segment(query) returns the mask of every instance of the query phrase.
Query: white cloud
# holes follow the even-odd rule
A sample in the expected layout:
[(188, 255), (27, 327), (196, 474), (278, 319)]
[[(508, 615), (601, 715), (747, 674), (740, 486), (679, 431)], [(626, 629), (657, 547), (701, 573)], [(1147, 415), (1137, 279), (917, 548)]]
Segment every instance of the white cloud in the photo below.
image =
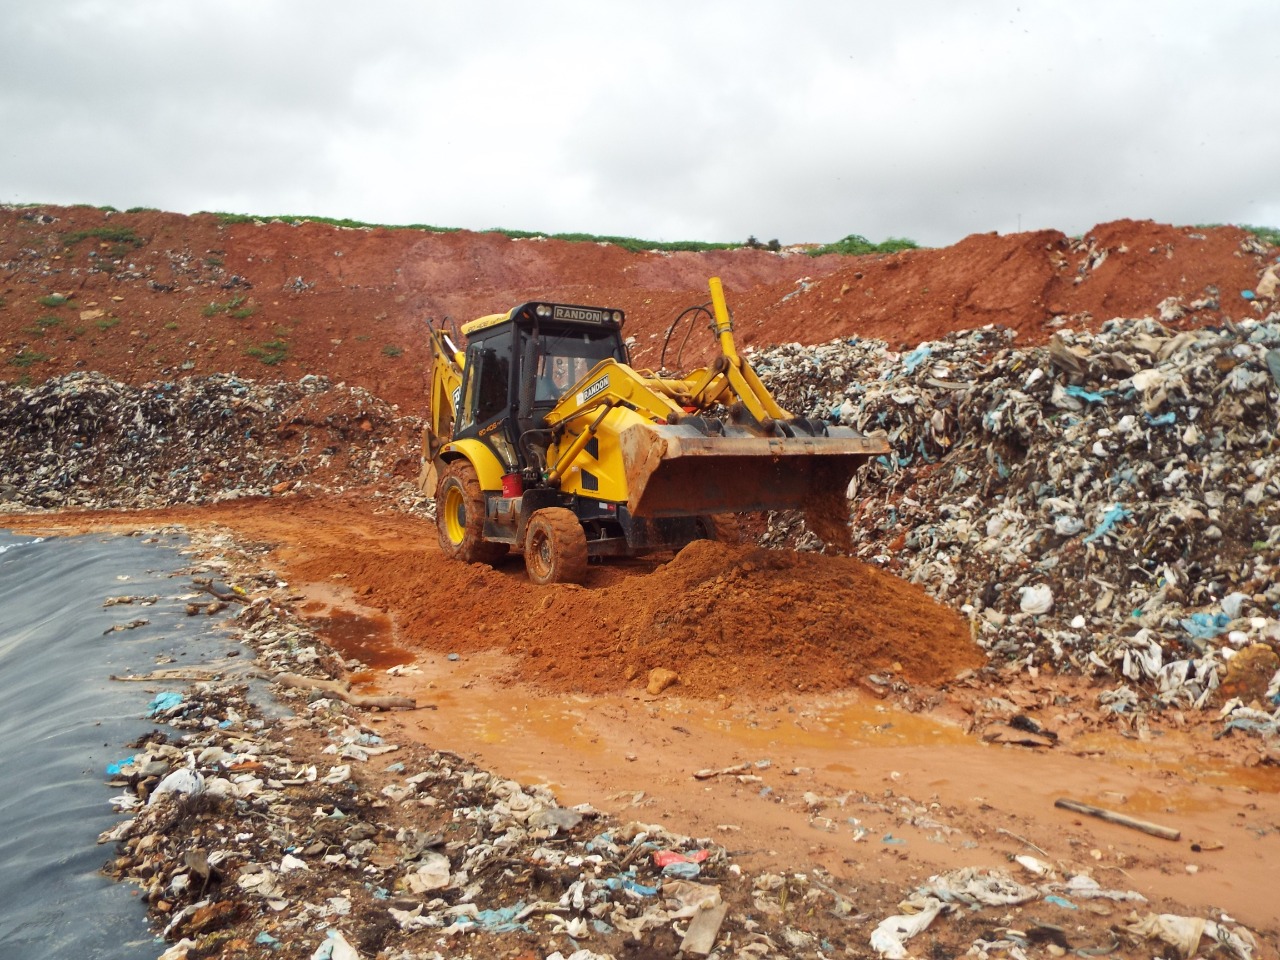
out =
[(0, 199), (323, 215), (383, 222), (592, 232), (664, 239), (823, 241), (857, 232), (876, 240), (893, 234), (942, 245), (971, 232), (1055, 227), (1074, 234), (1118, 216), (1185, 222), (1280, 222), (1273, 169), (1280, 137), (1268, 101), (1280, 77), (1280, 7), (1208, 6), (1181, 0), (1154, 5), (924, 2), (892, 5), (821, 0), (792, 4), (720, 0), (605, 5), (585, 2), (375, 2), (359, 8), (326, 0), (189, 5), (149, 0), (11, 1), (6, 12), (6, 56), (0, 64)]

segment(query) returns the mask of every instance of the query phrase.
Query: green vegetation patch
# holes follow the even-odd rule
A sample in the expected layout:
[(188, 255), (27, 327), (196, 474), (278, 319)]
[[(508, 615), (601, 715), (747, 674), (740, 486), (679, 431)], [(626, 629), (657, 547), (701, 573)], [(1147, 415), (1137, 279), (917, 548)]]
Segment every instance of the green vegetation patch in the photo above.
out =
[[(495, 227), (481, 232), (501, 234), (512, 239), (530, 239), (543, 237), (574, 242), (609, 243), (634, 252), (652, 251), (693, 252), (741, 248), (750, 244), (689, 241), (659, 242), (627, 237), (578, 233), (548, 234), (544, 232), (509, 229)], [(460, 232), (461, 228), (414, 223), (405, 225), (370, 223), (344, 218), (287, 215), (263, 216), (212, 211), (201, 211), (216, 218), (224, 224), (262, 223), (277, 220), (295, 226), (309, 222), (320, 223), (343, 228), (360, 229), (410, 230), (434, 233), (447, 233)]]
[[(238, 295), (223, 303), (214, 301), (202, 308), (202, 314), (206, 317), (211, 317), (226, 313), (238, 316), (247, 299), (245, 295)], [(244, 316), (252, 315), (255, 309), (250, 306)]]
[(36, 335), (42, 335), (51, 328), (61, 325), (63, 321), (62, 318), (52, 315), (46, 315), (36, 319), (34, 326), (26, 332)]
[(24, 349), (9, 359), (8, 363), (13, 366), (21, 368), (27, 368), (39, 363), (45, 362), (49, 359), (50, 355), (42, 352), (28, 350)]
[(288, 352), (288, 345), (284, 340), (276, 339), (248, 347), (245, 351), (246, 355), (252, 357), (269, 366), (277, 365), (286, 359)]
[(54, 293), (36, 299), (38, 304), (47, 308), (55, 308), (64, 305), (68, 302), (68, 297), (62, 294)]
[(873, 243), (863, 236), (856, 234), (850, 234), (841, 240), (831, 244), (826, 244), (808, 251), (809, 255), (816, 256), (827, 254), (852, 255), (886, 254), (899, 252), (903, 250), (918, 249), (918, 244), (908, 238), (891, 237), (880, 243)]
[(402, 347), (392, 344), (387, 344), (382, 349), (382, 354), (390, 358), (395, 358), (401, 356), (404, 352)]
[(1240, 225), (1242, 229), (1252, 234), (1264, 242), (1274, 246), (1280, 246), (1280, 228), (1263, 226), (1245, 225)]
[(224, 224), (248, 224), (279, 221), (295, 226), (310, 222), (321, 223), (342, 228), (359, 229), (415, 230), (425, 232), (441, 233), (460, 232), (460, 228), (444, 227), (422, 224), (395, 225), (391, 224), (369, 223), (346, 218), (334, 218), (319, 216), (280, 215), (270, 216), (263, 216), (212, 211), (200, 211), (215, 217)]
[(565, 233), (549, 234), (532, 231), (517, 230), (502, 228), (492, 228), (483, 232), (500, 234), (512, 239), (530, 239), (543, 237), (569, 242), (598, 243), (608, 243), (632, 252), (660, 251), (667, 252), (700, 252), (719, 250), (737, 249), (747, 245), (742, 243), (720, 243), (693, 241), (680, 241), (666, 242), (642, 240), (637, 238), (581, 233)]
[[(655, 241), (629, 237), (574, 232), (549, 234), (544, 232), (495, 227), (479, 232), (500, 234), (512, 239), (544, 238), (583, 243), (611, 244), (632, 252), (658, 251), (663, 252), (701, 252), (744, 248), (780, 250), (782, 245), (774, 239), (764, 244), (752, 237), (745, 242)], [(201, 211), (225, 224), (247, 224), (280, 221), (295, 226), (309, 222), (325, 224), (341, 228), (360, 229), (411, 230), (435, 233), (459, 232), (461, 228), (430, 225), (417, 223), (405, 225), (370, 223), (344, 218), (287, 215), (263, 216), (213, 211)], [(884, 254), (918, 248), (918, 244), (908, 238), (892, 237), (876, 245), (860, 235), (852, 234), (842, 240), (809, 251), (813, 256), (829, 253), (849, 255)]]
[(63, 242), (65, 246), (70, 247), (86, 239), (96, 239), (103, 242), (115, 243), (125, 247), (139, 248), (147, 242), (147, 238), (139, 237), (132, 228), (104, 226), (77, 231), (72, 231), (63, 235)]

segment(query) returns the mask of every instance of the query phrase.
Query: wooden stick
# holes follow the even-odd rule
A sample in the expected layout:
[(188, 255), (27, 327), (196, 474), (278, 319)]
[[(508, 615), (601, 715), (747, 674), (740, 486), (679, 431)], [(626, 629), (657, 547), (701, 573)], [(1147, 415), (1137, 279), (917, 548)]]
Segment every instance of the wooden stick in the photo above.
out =
[(997, 833), (1007, 836), (1019, 841), (1047, 858), (1051, 857), (1048, 853), (1027, 839), (1004, 828), (997, 828)]
[(1162, 826), (1102, 808), (1065, 798), (1060, 798), (1054, 802), (1055, 807), (1096, 817), (1105, 821), (1139, 830), (1152, 836), (1175, 841), (1180, 840), (1180, 830)]
[(124, 682), (147, 682), (188, 681), (197, 682), (218, 679), (222, 677), (222, 673), (211, 670), (174, 670), (159, 670), (144, 674), (116, 675), (109, 675), (109, 680)]
[(416, 701), (411, 698), (391, 696), (368, 696), (351, 693), (349, 683), (343, 681), (312, 678), (290, 673), (281, 673), (274, 678), (275, 682), (287, 687), (318, 690), (358, 707), (388, 710), (393, 709), (417, 709)]

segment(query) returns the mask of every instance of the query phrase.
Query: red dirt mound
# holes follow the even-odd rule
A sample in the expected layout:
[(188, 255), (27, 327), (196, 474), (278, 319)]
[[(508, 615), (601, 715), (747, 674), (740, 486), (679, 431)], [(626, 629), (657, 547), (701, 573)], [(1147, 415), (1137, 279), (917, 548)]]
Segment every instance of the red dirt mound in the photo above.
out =
[(514, 633), (509, 650), (535, 660), (525, 679), (562, 689), (598, 693), (645, 681), (650, 670), (661, 668), (677, 672), (683, 693), (702, 697), (731, 692), (772, 694), (784, 689), (822, 692), (852, 686), (872, 672), (887, 671), (913, 683), (937, 685), (984, 661), (961, 617), (930, 599), (917, 587), (851, 558), (773, 551), (698, 540), (648, 576), (626, 578), (597, 591), (566, 589), (542, 597), (540, 615)]
[[(911, 346), (955, 330), (995, 323), (1018, 329), (1026, 343), (1045, 341), (1059, 323), (1094, 327), (1115, 316), (1153, 315), (1167, 296), (1213, 303), (1188, 315), (1184, 324), (1207, 324), (1259, 310), (1239, 295), (1254, 287), (1269, 258), (1238, 228), (1181, 228), (1127, 219), (1099, 226), (1079, 241), (1052, 230), (1012, 235), (978, 234), (947, 248), (862, 257), (818, 256), (750, 249), (696, 253), (632, 253), (610, 244), (510, 239), (500, 234), (341, 228), (319, 223), (225, 223), (209, 214), (107, 213), (92, 207), (0, 208), (0, 354), (10, 379), (42, 380), (77, 369), (94, 369), (130, 383), (222, 372), (268, 380), (294, 380), (309, 372), (363, 387), (410, 413), (423, 411), (429, 362), (424, 319), (463, 321), (537, 298), (624, 308), (637, 366), (656, 366), (667, 330), (682, 308), (707, 301), (707, 277), (722, 277), (742, 344), (817, 343), (852, 334)], [(694, 330), (685, 362), (702, 362), (714, 346), (704, 330)]]
[(1114, 317), (1157, 316), (1160, 302), (1174, 296), (1185, 306), (1202, 298), (1217, 304), (1187, 315), (1183, 325), (1197, 326), (1254, 315), (1255, 307), (1240, 294), (1254, 288), (1269, 258), (1250, 250), (1257, 241), (1241, 229), (1175, 227), (1144, 221), (1123, 220), (1100, 225), (1079, 241), (1050, 230), (1004, 236), (989, 234), (973, 235), (946, 249), (911, 251), (880, 258), (859, 258), (814, 281), (788, 301), (778, 301), (773, 290), (759, 290), (736, 300), (745, 343), (772, 344), (789, 338), (813, 344), (849, 335), (884, 339), (892, 345), (912, 347), (950, 332), (995, 324), (1018, 330), (1020, 345), (1044, 343), (1059, 326), (1094, 329)]

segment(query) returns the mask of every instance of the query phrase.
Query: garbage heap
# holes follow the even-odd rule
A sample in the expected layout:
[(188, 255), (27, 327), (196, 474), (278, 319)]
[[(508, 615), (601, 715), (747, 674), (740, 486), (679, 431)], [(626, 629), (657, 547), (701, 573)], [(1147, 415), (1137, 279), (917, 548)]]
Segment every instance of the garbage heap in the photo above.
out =
[[(751, 360), (785, 408), (889, 436), (894, 453), (868, 466), (852, 485), (856, 554), (894, 570), (970, 616), (976, 637), (993, 659), (1061, 669), (1117, 671), (1132, 681), (1153, 681), (1165, 703), (1205, 704), (1236, 653), (1248, 651), (1253, 673), (1273, 677), (1280, 638), (1280, 577), (1275, 569), (1280, 552), (1280, 444), (1277, 440), (1280, 320), (1280, 310), (1258, 319), (1177, 333), (1153, 318), (1111, 320), (1097, 334), (1061, 329), (1046, 347), (1017, 348), (1008, 329), (963, 331), (899, 354), (878, 341), (847, 339), (812, 348), (789, 344), (755, 354)], [(820, 547), (795, 516), (773, 517), (766, 541)], [(1162, 318), (1171, 322), (1184, 308), (1173, 299), (1161, 305)], [(1120, 691), (1116, 710), (1132, 704), (1132, 695)]]
[(338, 489), (343, 484), (365, 484), (416, 471), (420, 423), (363, 390), (309, 375), (296, 382), (263, 383), (223, 374), (130, 386), (96, 372), (74, 372), (33, 387), (0, 382), (0, 500), (12, 509), (86, 507), (151, 507), (222, 500), (281, 491), (314, 482)]

